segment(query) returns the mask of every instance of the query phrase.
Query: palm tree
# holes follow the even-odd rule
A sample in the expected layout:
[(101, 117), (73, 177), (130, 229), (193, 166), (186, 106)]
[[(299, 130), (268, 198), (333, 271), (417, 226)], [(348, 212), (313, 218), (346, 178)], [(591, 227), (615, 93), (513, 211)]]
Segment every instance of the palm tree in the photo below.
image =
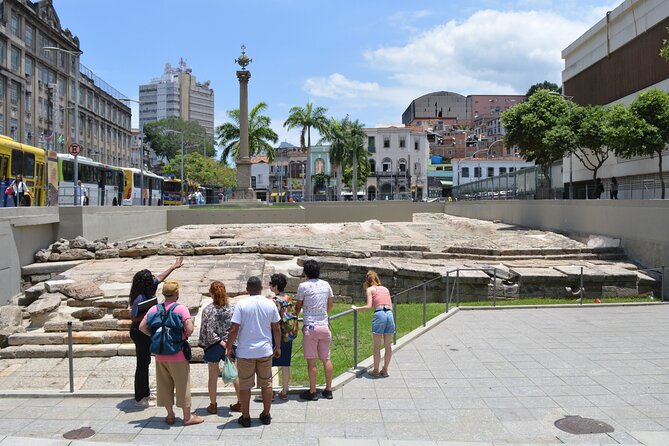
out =
[(341, 200), (342, 175), (343, 167), (346, 157), (346, 133), (347, 117), (343, 120), (338, 120), (334, 117), (330, 119), (328, 127), (322, 133), (322, 138), (318, 143), (326, 142), (330, 142), (329, 158), (330, 162), (335, 168), (336, 183), (335, 190), (337, 201)]
[[(261, 114), (268, 106), (266, 102), (261, 102), (252, 108), (249, 114), (249, 156), (253, 157), (265, 152), (267, 156), (270, 164), (275, 158), (275, 151), (272, 143), (276, 143), (279, 139), (277, 133), (271, 129), (271, 119), (267, 116)], [(230, 156), (236, 161), (239, 156), (240, 122), (240, 109), (226, 111), (228, 116), (234, 122), (227, 122), (217, 127), (216, 132), (217, 133), (218, 145), (224, 146), (221, 158), (221, 162), (227, 165), (228, 156)]]
[(359, 163), (367, 163), (367, 156), (364, 147), (364, 139), (366, 135), (363, 128), (365, 126), (356, 119), (348, 124), (347, 138), (348, 149), (352, 156), (351, 162), (353, 171), (352, 174), (352, 182), (353, 200), (357, 202), (358, 182), (358, 171)]
[[(324, 113), (328, 110), (323, 107), (313, 107), (312, 103), (308, 102), (305, 107), (295, 106), (290, 109), (289, 116), (284, 123), (283, 126), (290, 130), (294, 128), (301, 128), (300, 144), (302, 148), (307, 148), (307, 156), (306, 169), (304, 181), (304, 191), (305, 195), (304, 199), (309, 200), (311, 197), (311, 173), (312, 169), (311, 162), (311, 129), (313, 128), (320, 132), (324, 132), (328, 125), (328, 120)], [(306, 146), (305, 143), (305, 135), (306, 137)]]

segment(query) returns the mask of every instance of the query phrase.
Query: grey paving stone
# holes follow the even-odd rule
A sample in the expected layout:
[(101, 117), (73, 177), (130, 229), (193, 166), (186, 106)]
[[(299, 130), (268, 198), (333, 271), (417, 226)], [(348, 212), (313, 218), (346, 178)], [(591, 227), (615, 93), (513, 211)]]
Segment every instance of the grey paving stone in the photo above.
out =
[(54, 439), (32, 438), (7, 436), (0, 443), (4, 446), (24, 446), (27, 444), (38, 446), (67, 446), (70, 444), (70, 440)]
[(387, 435), (384, 423), (373, 423), (361, 424), (355, 423), (357, 424), (349, 424), (345, 426), (345, 435), (347, 439), (352, 438), (370, 438), (383, 439), (387, 438)]
[[(332, 438), (337, 437), (346, 437), (346, 430), (347, 426), (361, 427), (361, 430), (366, 432), (365, 427), (358, 424), (353, 424), (349, 425), (342, 423), (305, 423), (304, 428), (304, 436), (317, 438), (322, 437)], [(366, 437), (369, 435), (362, 435), (361, 436)]]

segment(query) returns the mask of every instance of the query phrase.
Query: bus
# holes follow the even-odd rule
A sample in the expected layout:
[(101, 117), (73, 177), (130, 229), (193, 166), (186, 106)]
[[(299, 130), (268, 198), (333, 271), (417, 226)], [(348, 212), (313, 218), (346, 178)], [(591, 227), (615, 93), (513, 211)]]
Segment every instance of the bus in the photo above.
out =
[(45, 184), (46, 166), (46, 152), (42, 149), (19, 143), (4, 135), (0, 135), (0, 174), (2, 198), (0, 202), (0, 206), (14, 207), (14, 202), (12, 198), (5, 199), (4, 191), (18, 175), (22, 175), (29, 190), (24, 197), (24, 202), (19, 205), (29, 206), (44, 206), (46, 202)]
[[(122, 193), (124, 181), (123, 172), (121, 168), (100, 163), (86, 157), (78, 156), (77, 161), (78, 180), (83, 184), (79, 196), (80, 201), (79, 205), (112, 206), (120, 205), (122, 198)], [(58, 205), (74, 205), (74, 156), (67, 154), (57, 154), (58, 170)], [(86, 203), (84, 195), (88, 198)]]
[(163, 185), (163, 204), (166, 206), (172, 206), (181, 205), (183, 202), (183, 198), (181, 188), (181, 180), (172, 178), (165, 178)]
[[(160, 176), (152, 172), (144, 170), (143, 174), (144, 188), (143, 193), (140, 193), (141, 171), (136, 168), (123, 168), (124, 175), (123, 194), (123, 205), (138, 205), (142, 204), (150, 206), (159, 206), (163, 204), (163, 195), (164, 179)], [(144, 200), (139, 200), (141, 195)]]

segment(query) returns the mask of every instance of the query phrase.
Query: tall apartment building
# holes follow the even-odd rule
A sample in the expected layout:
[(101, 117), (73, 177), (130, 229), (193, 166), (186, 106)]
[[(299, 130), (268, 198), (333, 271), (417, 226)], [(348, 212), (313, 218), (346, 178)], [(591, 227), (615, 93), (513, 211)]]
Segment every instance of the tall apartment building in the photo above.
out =
[(172, 68), (171, 64), (166, 64), (164, 74), (159, 78), (154, 79), (148, 84), (139, 86), (139, 118), (140, 130), (146, 123), (156, 121), (170, 117), (177, 117), (185, 121), (194, 121), (205, 128), (207, 136), (213, 140), (214, 134), (214, 90), (210, 88), (210, 80), (200, 84), (187, 66), (185, 62), (182, 58), (178, 68)]
[[(23, 143), (60, 152), (66, 151), (68, 144), (74, 140), (75, 73), (80, 70), (79, 121), (79, 134), (77, 140), (82, 146), (81, 155), (106, 164), (131, 165), (131, 116), (130, 107), (118, 100), (124, 96), (82, 65), (76, 67), (76, 57), (71, 54), (80, 52), (79, 39), (67, 28), (63, 28), (51, 0), (32, 1), (28, 0), (2, 0), (0, 4), (0, 133)], [(65, 51), (44, 50), (44, 47), (58, 47)]]

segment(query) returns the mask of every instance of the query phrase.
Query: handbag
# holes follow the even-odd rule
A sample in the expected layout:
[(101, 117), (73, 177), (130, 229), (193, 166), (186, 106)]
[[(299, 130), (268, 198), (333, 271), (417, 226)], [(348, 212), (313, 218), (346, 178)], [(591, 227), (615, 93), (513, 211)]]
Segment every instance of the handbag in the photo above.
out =
[(192, 350), (190, 345), (188, 341), (184, 341), (182, 345), (182, 351), (184, 355), (186, 360), (189, 361), (192, 359)]
[(227, 384), (234, 381), (238, 378), (238, 374), (237, 369), (234, 363), (226, 356), (225, 362), (222, 373), (223, 382)]
[(6, 194), (4, 195), (13, 195), (14, 191), (13, 189), (13, 185), (9, 185), (11, 186), (7, 187), (4, 193)]

